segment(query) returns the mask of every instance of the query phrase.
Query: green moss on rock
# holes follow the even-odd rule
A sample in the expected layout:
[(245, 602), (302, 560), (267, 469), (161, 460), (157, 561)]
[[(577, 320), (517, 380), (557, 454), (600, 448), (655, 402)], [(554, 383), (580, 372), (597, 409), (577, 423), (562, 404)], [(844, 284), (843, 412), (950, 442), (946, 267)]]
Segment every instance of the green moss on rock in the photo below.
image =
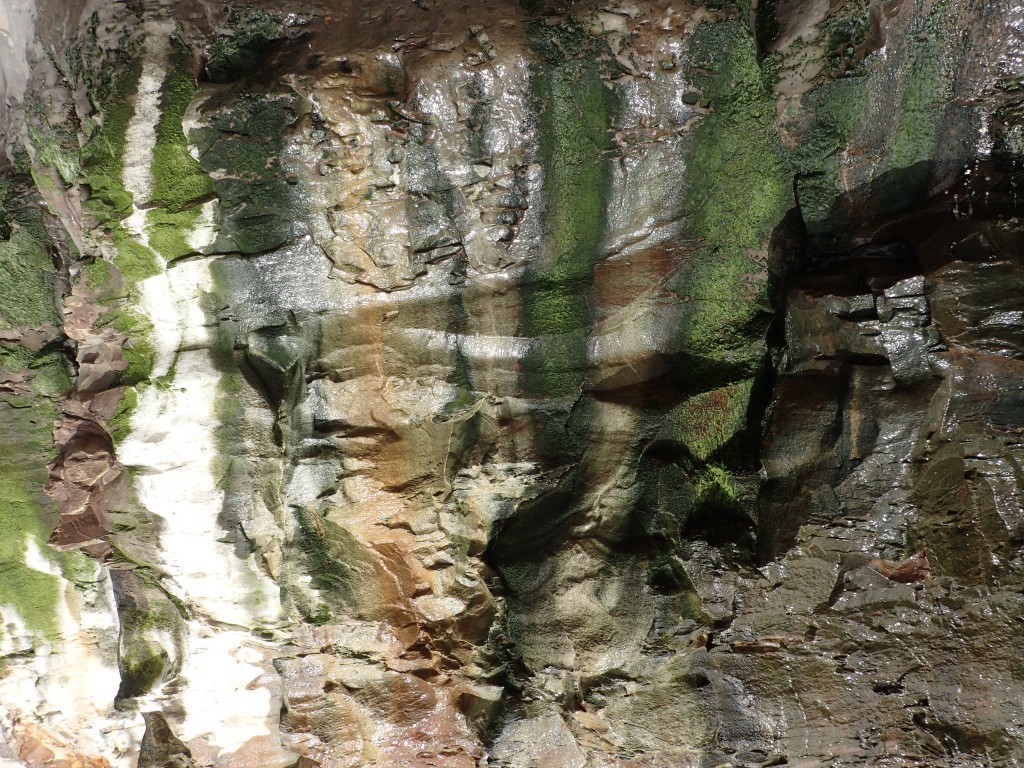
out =
[(290, 237), (294, 216), (293, 192), (285, 177), (280, 160), (288, 126), (295, 121), (301, 103), (293, 93), (273, 92), (227, 92), (214, 95), (206, 104), (205, 113), (209, 126), (196, 132), (202, 168), (219, 177), (215, 183), (222, 219), (212, 251), (220, 252), (260, 253), (278, 247)]
[[(14, 193), (4, 192), (4, 212), (13, 226), (9, 239), (0, 242), (0, 327), (37, 327), (47, 324), (59, 326), (61, 321), (55, 288), (57, 273), (50, 252), (53, 247), (37, 194), (20, 187)], [(14, 342), (0, 344), (0, 366), (11, 373), (27, 367), (34, 375), (28, 384), (34, 393), (46, 397), (58, 397), (70, 387), (67, 359), (52, 347), (46, 347), (38, 352), (31, 351)]]
[(71, 386), (71, 380), (67, 358), (60, 351), (51, 349), (35, 354), (28, 366), (35, 375), (30, 381), (30, 387), (35, 395), (45, 398), (57, 398), (67, 393)]
[(13, 170), (15, 174), (25, 176), (29, 175), (31, 168), (31, 157), (27, 149), (24, 144), (16, 143), (11, 150), (13, 162)]
[(113, 273), (110, 263), (102, 259), (97, 259), (92, 262), (81, 267), (81, 275), (85, 279), (87, 287), (92, 290), (100, 289), (109, 282)]
[[(33, 376), (28, 381), (29, 392), (21, 395), (0, 394), (0, 604), (11, 606), (30, 630), (53, 640), (59, 630), (56, 610), (62, 588), (60, 578), (49, 571), (60, 567), (62, 558), (51, 551), (46, 543), (57, 515), (43, 489), (48, 480), (47, 464), (54, 452), (51, 431), (57, 415), (54, 403), (70, 386), (66, 357), (50, 347), (34, 352), (12, 342), (0, 345), (0, 364), (6, 373), (28, 368)], [(58, 276), (49, 249), (55, 248), (37, 194), (20, 183), (2, 185), (3, 211), (12, 228), (9, 239), (0, 242), (0, 327), (60, 325), (55, 283)], [(30, 545), (37, 549), (36, 557), (49, 563), (38, 569), (27, 564), (27, 555)]]
[(765, 350), (763, 334), (770, 313), (764, 283), (764, 255), (773, 232), (793, 203), (774, 123), (775, 101), (771, 89), (773, 73), (762, 69), (750, 31), (740, 22), (727, 20), (700, 24), (691, 43), (691, 77), (712, 109), (694, 132), (685, 206), (689, 231), (700, 240), (700, 250), (690, 269), (686, 270), (676, 290), (690, 299), (685, 314), (683, 347), (694, 361), (691, 376), (699, 380), (705, 368), (725, 363), (739, 366), (748, 376), (760, 362)]
[(958, 28), (957, 12), (949, 0), (941, 0), (935, 3), (919, 29), (911, 30), (907, 38), (908, 62), (903, 73), (896, 126), (889, 141), (888, 173), (884, 176), (880, 193), (883, 206), (890, 211), (901, 210), (918, 203), (926, 192), (936, 150), (941, 134), (942, 121), (947, 105), (953, 101), (955, 73), (949, 41), (955, 38)]
[(814, 116), (810, 127), (797, 146), (787, 153), (786, 161), (795, 177), (796, 194), (808, 233), (813, 236), (825, 235), (839, 230), (848, 220), (848, 210), (840, 203), (848, 198), (840, 176), (840, 152), (848, 146), (861, 129), (867, 110), (872, 79), (865, 76), (826, 81), (805, 98), (805, 109)]
[(479, 399), (473, 388), (471, 368), (469, 362), (457, 344), (452, 351), (453, 364), (447, 381), (456, 387), (456, 392), (454, 396), (445, 406), (442, 413), (446, 416), (457, 413), (476, 403)]
[(71, 184), (78, 179), (81, 169), (76, 138), (65, 131), (50, 126), (45, 117), (41, 105), (37, 102), (32, 102), (28, 111), (30, 119), (26, 125), (31, 143), (35, 151), (35, 160), (41, 166), (55, 169), (61, 181), (65, 184)]
[(125, 154), (125, 139), (128, 125), (134, 112), (133, 96), (141, 73), (141, 62), (136, 58), (124, 64), (111, 79), (109, 95), (98, 104), (103, 113), (102, 125), (91, 137), (82, 149), (81, 156), (84, 181), (90, 191), (90, 196), (83, 206), (103, 223), (119, 220), (130, 212), (133, 200), (123, 184), (123, 161)]
[(163, 269), (159, 259), (153, 251), (137, 241), (127, 232), (122, 229), (118, 229), (114, 232), (112, 237), (116, 250), (113, 262), (123, 277), (131, 284), (136, 283), (160, 273)]
[(198, 206), (177, 212), (160, 209), (151, 209), (147, 215), (147, 227), (150, 246), (168, 262), (196, 253), (187, 236), (194, 227), (199, 217), (201, 209)]
[(156, 359), (156, 350), (151, 340), (153, 327), (149, 319), (129, 307), (124, 307), (111, 310), (102, 317), (100, 323), (104, 325), (112, 325), (115, 329), (128, 336), (129, 340), (121, 351), (127, 364), (125, 369), (119, 373), (119, 384), (135, 385), (148, 380), (151, 376)]
[(22, 326), (38, 326), (44, 323), (59, 323), (59, 318), (56, 309), (56, 300), (53, 289), (54, 267), (49, 255), (37, 239), (24, 228), (18, 228), (6, 242), (0, 241), (0, 321), (5, 327)]
[(60, 564), (62, 576), (68, 581), (75, 585), (77, 589), (85, 589), (94, 584), (102, 578), (98, 564), (79, 550), (72, 550), (60, 554)]
[(538, 68), (532, 80), (538, 111), (541, 159), (545, 170), (544, 183), (545, 204), (547, 212), (545, 265), (534, 277), (524, 297), (523, 321), (525, 333), (532, 336), (567, 333), (586, 326), (590, 318), (584, 301), (591, 277), (591, 267), (598, 256), (605, 225), (605, 209), (611, 181), (605, 152), (609, 149), (611, 116), (614, 108), (614, 95), (603, 83), (600, 64), (590, 59), (562, 61), (550, 67)]
[(121, 681), (116, 699), (120, 700), (144, 694), (150, 691), (163, 677), (166, 669), (170, 666), (170, 659), (167, 650), (146, 636), (149, 629), (174, 628), (162, 614), (156, 611), (147, 611), (131, 608), (120, 613), (121, 635), (119, 644), (118, 665)]
[(695, 511), (710, 507), (716, 511), (735, 508), (739, 505), (740, 493), (739, 485), (731, 473), (726, 468), (715, 465), (709, 465), (696, 479), (694, 486), (694, 500), (693, 505)]
[(86, 174), (85, 183), (90, 188), (90, 196), (83, 206), (100, 221), (106, 223), (122, 218), (130, 213), (133, 201), (132, 196), (128, 193), (120, 179), (102, 172), (94, 172)]
[(96, 293), (96, 300), (101, 303), (110, 302), (114, 300), (126, 298), (129, 293), (128, 283), (112, 263), (102, 258), (97, 258), (92, 261), (81, 266), (80, 279), (85, 281), (86, 288)]
[(671, 431), (676, 433), (672, 436), (685, 446), (690, 455), (698, 461), (705, 462), (746, 426), (746, 416), (754, 381), (749, 379), (742, 382), (699, 394), (684, 401), (670, 416)]
[(130, 421), (138, 403), (138, 392), (136, 388), (130, 386), (125, 391), (114, 412), (108, 420), (107, 424), (111, 432), (115, 445), (124, 439), (130, 431)]
[(326, 617), (345, 614), (370, 619), (379, 619), (395, 609), (375, 590), (369, 589), (368, 585), (386, 583), (388, 578), (376, 557), (344, 527), (321, 517), (318, 511), (303, 508), (298, 515), (300, 534), (298, 544), (305, 560), (305, 572), (313, 576), (312, 586), (318, 590), (323, 603), (298, 607), (306, 612), (306, 617), (315, 623)]
[(156, 144), (153, 151), (153, 201), (159, 207), (151, 209), (146, 216), (150, 244), (165, 260), (170, 261), (195, 252), (187, 236), (200, 216), (202, 203), (214, 197), (214, 185), (210, 178), (189, 152), (189, 139), (184, 135), (183, 122), (187, 109), (197, 91), (192, 70), (192, 56), (188, 47), (176, 36), (172, 42), (172, 51), (166, 77), (163, 84), (160, 102), (161, 115), (156, 128)]
[(56, 610), (61, 588), (58, 577), (29, 567), (26, 563), (26, 554), (31, 540), (45, 559), (55, 560), (46, 543), (51, 529), (44, 520), (55, 516), (45, 509), (48, 505), (42, 489), (47, 480), (46, 460), (52, 449), (49, 430), (57, 411), (46, 400), (36, 400), (31, 408), (13, 408), (0, 404), (0, 423), (6, 436), (0, 439), (0, 497), (5, 508), (0, 516), (0, 604), (12, 606), (29, 629), (54, 639), (58, 629)]
[(210, 47), (206, 69), (211, 81), (217, 83), (228, 83), (245, 77), (257, 71), (263, 61), (265, 51), (272, 41), (280, 37), (281, 25), (279, 18), (258, 8), (251, 7), (231, 10), (226, 22), (232, 33), (218, 37)]
[(172, 50), (166, 77), (162, 87), (160, 102), (161, 113), (156, 128), (156, 142), (153, 152), (153, 201), (172, 211), (178, 211), (213, 196), (214, 190), (210, 179), (190, 153), (188, 140), (183, 131), (183, 122), (187, 109), (197, 91), (192, 70), (192, 55), (190, 49), (176, 36), (172, 41)]
[(581, 390), (586, 363), (586, 344), (591, 320), (587, 300), (592, 278), (592, 266), (600, 255), (600, 246), (606, 226), (606, 206), (610, 188), (610, 169), (607, 154), (611, 144), (611, 124), (616, 104), (615, 93), (605, 86), (609, 65), (600, 57), (607, 51), (603, 41), (590, 36), (575, 20), (553, 24), (539, 22), (530, 26), (531, 47), (542, 62), (534, 69), (531, 80), (539, 132), (539, 151), (544, 172), (544, 253), (527, 275), (522, 291), (522, 333), (535, 342), (523, 361), (522, 385), (525, 396), (560, 399), (559, 415), (548, 413), (538, 417), (538, 448), (552, 458), (568, 450), (565, 425), (572, 402)]

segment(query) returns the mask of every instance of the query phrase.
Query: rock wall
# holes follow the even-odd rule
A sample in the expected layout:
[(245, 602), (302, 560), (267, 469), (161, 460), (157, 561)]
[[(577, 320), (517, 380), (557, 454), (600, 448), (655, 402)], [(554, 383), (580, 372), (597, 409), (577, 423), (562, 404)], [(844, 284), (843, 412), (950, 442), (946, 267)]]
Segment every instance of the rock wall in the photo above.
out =
[(1024, 759), (1024, 651), (1018, 626), (1024, 611), (1024, 312), (1019, 160), (1024, 152), (1024, 6), (975, 0), (813, 0), (482, 3), (459, 0), (229, 4), (189, 0), (12, 2), (0, 10), (0, 296), (0, 766), (362, 767), (1011, 766)]

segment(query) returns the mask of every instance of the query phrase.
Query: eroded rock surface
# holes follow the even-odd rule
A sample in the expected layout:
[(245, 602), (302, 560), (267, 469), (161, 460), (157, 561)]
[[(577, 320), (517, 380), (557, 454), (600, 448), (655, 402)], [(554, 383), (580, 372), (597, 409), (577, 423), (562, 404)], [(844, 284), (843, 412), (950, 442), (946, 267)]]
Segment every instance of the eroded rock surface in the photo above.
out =
[(1024, 8), (963, 0), (719, 2), (316, 2), (38, 2), (0, 8), (0, 137), (0, 499), (0, 764), (33, 766), (367, 767), (988, 766), (1024, 761), (1022, 437), (1024, 426), (1024, 229), (1019, 218)]

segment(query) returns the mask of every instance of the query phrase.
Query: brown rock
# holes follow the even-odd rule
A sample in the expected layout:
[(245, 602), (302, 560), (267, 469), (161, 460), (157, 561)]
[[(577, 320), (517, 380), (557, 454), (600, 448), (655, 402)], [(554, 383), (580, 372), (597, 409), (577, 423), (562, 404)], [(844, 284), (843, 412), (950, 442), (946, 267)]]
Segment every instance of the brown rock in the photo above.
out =
[(19, 756), (26, 764), (34, 766), (37, 765), (41, 766), (51, 763), (55, 756), (54, 752), (43, 744), (40, 740), (34, 737), (27, 737), (21, 745), (19, 752)]
[(27, 394), (30, 390), (26, 382), (35, 375), (23, 367), (20, 371), (0, 377), (0, 392), (5, 392), (13, 394)]
[(909, 558), (900, 562), (878, 559), (871, 561), (870, 565), (887, 578), (900, 583), (917, 583), (930, 579), (930, 564), (924, 549)]

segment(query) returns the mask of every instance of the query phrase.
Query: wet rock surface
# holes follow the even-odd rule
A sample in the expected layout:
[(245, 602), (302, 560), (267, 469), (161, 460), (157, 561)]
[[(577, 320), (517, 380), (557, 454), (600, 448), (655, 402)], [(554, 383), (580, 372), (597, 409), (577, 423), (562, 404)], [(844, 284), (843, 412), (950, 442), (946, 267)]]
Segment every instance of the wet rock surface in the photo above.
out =
[(0, 498), (0, 761), (3, 765), (280, 767), (989, 766), (1022, 761), (1024, 451), (1024, 228), (1019, 217), (1024, 7), (967, 1), (699, 3), (413, 2), (354, 3), (40, 2), (0, 9), (0, 138)]

